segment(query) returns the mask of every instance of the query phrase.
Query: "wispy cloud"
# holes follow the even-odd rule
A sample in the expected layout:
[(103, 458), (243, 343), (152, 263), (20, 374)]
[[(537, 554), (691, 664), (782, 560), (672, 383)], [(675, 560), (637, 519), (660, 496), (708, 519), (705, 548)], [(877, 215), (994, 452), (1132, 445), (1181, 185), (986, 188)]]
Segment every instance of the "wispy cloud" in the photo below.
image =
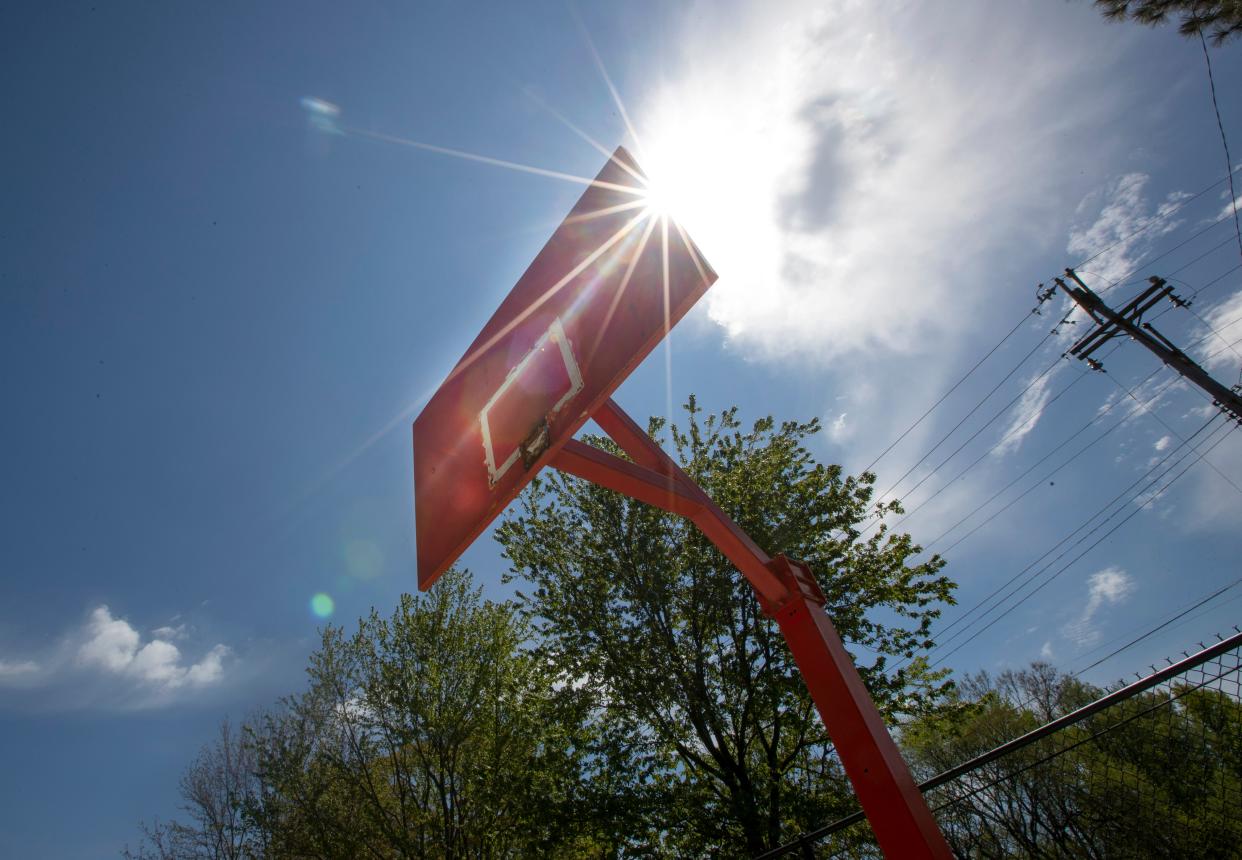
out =
[(1242, 290), (1238, 290), (1206, 311), (1203, 315), (1210, 328), (1200, 326), (1197, 338), (1202, 340), (1195, 352), (1202, 357), (1201, 363), (1210, 370), (1220, 373), (1225, 384), (1230, 386), (1239, 380), (1239, 372), (1242, 367)]
[(1080, 645), (1094, 644), (1099, 638), (1100, 634), (1095, 625), (1096, 616), (1103, 607), (1117, 604), (1125, 600), (1135, 589), (1134, 581), (1122, 568), (1110, 566), (1091, 575), (1087, 581), (1088, 590), (1087, 598), (1080, 616), (1065, 627), (1064, 632), (1071, 639)]
[(219, 685), (225, 678), (227, 669), (235, 665), (230, 648), (220, 643), (208, 648), (195, 659), (189, 659), (171, 639), (189, 639), (185, 625), (158, 627), (149, 638), (124, 618), (116, 617), (106, 604), (91, 609), (84, 623), (63, 635), (56, 646), (43, 654), (0, 658), (0, 686), (46, 692), (54, 706), (75, 707), (91, 704), (130, 708), (141, 708), (169, 704), (203, 689)]
[(1051, 397), (1049, 385), (1056, 373), (1048, 373), (1033, 380), (1014, 409), (1008, 426), (1003, 434), (995, 452), (998, 457), (1017, 451), (1025, 438), (1035, 429)]
[(188, 634), (186, 625), (183, 623), (175, 626), (167, 625), (155, 628), (152, 632), (153, 637), (170, 641), (175, 640), (179, 640), (187, 638)]
[(853, 434), (854, 427), (847, 419), (848, 413), (842, 412), (831, 421), (828, 427), (828, 434), (831, 439), (838, 444), (843, 442), (850, 438)]
[(1173, 232), (1181, 226), (1181, 221), (1172, 216), (1178, 204), (1191, 195), (1178, 191), (1170, 193), (1154, 207), (1148, 202), (1147, 187), (1151, 178), (1147, 174), (1135, 172), (1121, 176), (1105, 189), (1089, 196), (1079, 204), (1079, 213), (1096, 213), (1091, 223), (1075, 226), (1070, 233), (1066, 251), (1080, 258), (1092, 258), (1081, 271), (1097, 280), (1095, 286), (1100, 289), (1129, 275), (1155, 239)]
[(1236, 210), (1242, 215), (1242, 196), (1230, 201), (1227, 189), (1221, 194), (1225, 198), (1225, 202), (1215, 220), (1233, 219)]
[[(1048, 184), (1030, 183), (1028, 177), (1064, 171), (1065, 127), (1082, 129), (1105, 120), (1112, 107), (1108, 91), (1085, 86), (1075, 62), (1033, 63), (1029, 59), (1043, 41), (1063, 59), (1074, 56), (1063, 42), (1065, 32), (1032, 11), (980, 3), (903, 7), (901, 14), (879, 4), (844, 2), (763, 5), (754, 17), (719, 29), (697, 18), (679, 43), (684, 53), (636, 113), (643, 165), (659, 182), (673, 186), (677, 212), (722, 276), (708, 298), (708, 316), (725, 328), (735, 346), (760, 357), (824, 360), (875, 349), (911, 354), (928, 348), (967, 325), (962, 308), (996, 286), (962, 269), (1045, 223), (1051, 242), (1055, 223), (1045, 216), (1064, 204)], [(1088, 161), (1080, 147), (1067, 154)]]
[(7, 680), (18, 679), (34, 675), (41, 670), (40, 664), (32, 660), (14, 660), (0, 659), (0, 685)]

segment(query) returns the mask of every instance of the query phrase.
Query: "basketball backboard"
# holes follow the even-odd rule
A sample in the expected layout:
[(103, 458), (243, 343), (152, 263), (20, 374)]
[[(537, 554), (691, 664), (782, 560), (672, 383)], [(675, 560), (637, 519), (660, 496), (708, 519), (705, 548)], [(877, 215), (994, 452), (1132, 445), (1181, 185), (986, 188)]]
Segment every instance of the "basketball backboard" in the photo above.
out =
[(652, 207), (639, 166), (624, 148), (619, 147), (540, 252), (413, 423), (416, 532), (419, 588), (425, 591), (505, 508), (547, 461), (565, 444), (717, 279), (683, 229)]

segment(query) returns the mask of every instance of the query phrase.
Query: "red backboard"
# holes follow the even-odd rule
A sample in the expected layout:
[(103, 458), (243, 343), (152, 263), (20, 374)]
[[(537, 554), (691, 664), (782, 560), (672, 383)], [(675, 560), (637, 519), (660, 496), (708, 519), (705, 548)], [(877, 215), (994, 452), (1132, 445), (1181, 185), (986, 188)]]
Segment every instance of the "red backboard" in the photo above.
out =
[(466, 549), (702, 296), (717, 277), (682, 229), (649, 206), (639, 168), (625, 148), (618, 148), (413, 423), (416, 528), (419, 589), (426, 590)]

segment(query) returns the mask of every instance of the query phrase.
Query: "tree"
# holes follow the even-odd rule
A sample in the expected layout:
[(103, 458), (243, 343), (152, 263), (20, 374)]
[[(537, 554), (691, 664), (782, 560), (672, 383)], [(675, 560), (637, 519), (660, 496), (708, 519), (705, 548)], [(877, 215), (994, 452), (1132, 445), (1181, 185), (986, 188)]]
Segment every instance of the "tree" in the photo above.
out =
[(1117, 20), (1132, 20), (1148, 26), (1162, 25), (1175, 15), (1180, 17), (1179, 31), (1184, 37), (1210, 33), (1213, 40), (1218, 45), (1242, 33), (1242, 0), (1095, 0), (1095, 4), (1106, 18)]
[(179, 788), (187, 821), (175, 821), (144, 827), (144, 838), (135, 851), (123, 850), (123, 856), (137, 860), (250, 860), (268, 855), (266, 835), (250, 813), (261, 790), (255, 771), (254, 751), (244, 741), (245, 728), (239, 733), (225, 719), (215, 744), (204, 747), (182, 776)]
[[(645, 784), (661, 798), (648, 827), (661, 837), (647, 852), (746, 857), (854, 808), (852, 797), (810, 697), (775, 624), (763, 615), (750, 586), (688, 522), (580, 480), (551, 473), (534, 481), (496, 533), (516, 576), (531, 593), (518, 596), (543, 641), (542, 653), (569, 677), (595, 692), (606, 722), (634, 727), (622, 748), (651, 775)], [(865, 540), (859, 528), (870, 517), (901, 510), (897, 503), (872, 505), (874, 475), (844, 476), (840, 467), (817, 464), (803, 442), (820, 429), (817, 421), (776, 423), (767, 417), (743, 432), (734, 408), (705, 419), (691, 397), (686, 431), (669, 427), (672, 444), (685, 469), (758, 544), (806, 560), (819, 575), (835, 625), (861, 661), (859, 668), (883, 714), (891, 720), (931, 710), (947, 684), (913, 653), (929, 644), (929, 626), (952, 591), (938, 555), (918, 564), (908, 563), (920, 550), (907, 535), (890, 533), (883, 524)], [(890, 657), (914, 658), (901, 669), (889, 668)], [(608, 439), (591, 438), (591, 443), (620, 454)], [(657, 437), (664, 424), (652, 418), (648, 432)]]
[[(944, 790), (955, 801), (938, 812), (939, 822), (957, 857), (1235, 857), (1242, 835), (1236, 804), (1242, 795), (1242, 704), (1224, 692), (1176, 685), (1169, 691), (1147, 691), (971, 772)], [(1036, 663), (1026, 670), (1004, 672), (994, 678), (984, 672), (962, 680), (953, 694), (954, 707), (913, 721), (904, 732), (905, 744), (918, 777), (928, 777), (962, 763), (1097, 699), (1104, 691), (1060, 673), (1047, 663)]]
[(252, 736), (265, 789), (255, 815), (269, 833), (275, 856), (479, 858), (530, 856), (571, 856), (596, 846), (591, 815), (583, 814), (591, 772), (592, 737), (581, 695), (559, 682), (552, 666), (528, 649), (528, 630), (511, 605), (482, 600), (466, 571), (450, 570), (426, 597), (404, 596), (390, 619), (372, 613), (351, 637), (338, 627), (324, 630), (321, 648), (311, 657), (309, 691), (287, 701), (283, 713), (267, 717)]

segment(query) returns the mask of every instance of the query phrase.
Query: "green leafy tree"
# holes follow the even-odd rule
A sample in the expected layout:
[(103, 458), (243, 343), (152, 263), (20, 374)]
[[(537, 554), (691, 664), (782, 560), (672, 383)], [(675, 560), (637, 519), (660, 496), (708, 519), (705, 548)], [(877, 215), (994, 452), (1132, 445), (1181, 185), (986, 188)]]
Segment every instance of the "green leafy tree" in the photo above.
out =
[(1172, 18), (1180, 18), (1179, 31), (1183, 36), (1196, 36), (1201, 33), (1210, 35), (1218, 45), (1242, 33), (1242, 0), (1095, 0), (1095, 4), (1107, 18), (1115, 20), (1132, 20), (1145, 25), (1154, 26), (1165, 24)]
[(275, 856), (478, 858), (576, 855), (595, 850), (600, 844), (583, 809), (590, 797), (592, 737), (581, 695), (559, 682), (553, 667), (528, 649), (528, 630), (509, 604), (481, 600), (467, 573), (452, 570), (423, 598), (404, 597), (391, 619), (372, 613), (352, 636), (337, 628), (328, 628), (309, 668), (310, 690), (287, 701), (284, 712), (267, 718), (252, 737), (265, 790), (254, 814), (270, 834)]
[[(581, 480), (552, 473), (533, 482), (515, 512), (498, 528), (498, 537), (526, 593), (520, 598), (543, 640), (543, 652), (564, 674), (595, 694), (604, 723), (633, 728), (617, 741), (659, 802), (646, 813), (644, 832), (659, 834), (644, 850), (686, 856), (748, 856), (853, 809), (852, 796), (810, 697), (774, 622), (764, 616), (749, 584), (688, 522)], [(917, 657), (898, 670), (889, 661), (928, 645), (929, 626), (952, 593), (939, 556), (911, 565), (919, 549), (908, 535), (892, 533), (882, 526), (864, 540), (859, 528), (873, 516), (900, 509), (896, 503), (872, 505), (874, 475), (844, 476), (840, 468), (817, 463), (803, 443), (820, 428), (817, 421), (776, 423), (767, 417), (744, 431), (734, 409), (704, 418), (691, 397), (686, 430), (669, 427), (672, 446), (683, 467), (759, 545), (803, 559), (817, 572), (828, 600), (827, 611), (854, 654), (875, 701), (890, 720), (931, 710), (946, 684)], [(620, 454), (609, 440), (591, 437), (591, 443)], [(656, 438), (664, 426), (653, 418), (648, 431)]]

